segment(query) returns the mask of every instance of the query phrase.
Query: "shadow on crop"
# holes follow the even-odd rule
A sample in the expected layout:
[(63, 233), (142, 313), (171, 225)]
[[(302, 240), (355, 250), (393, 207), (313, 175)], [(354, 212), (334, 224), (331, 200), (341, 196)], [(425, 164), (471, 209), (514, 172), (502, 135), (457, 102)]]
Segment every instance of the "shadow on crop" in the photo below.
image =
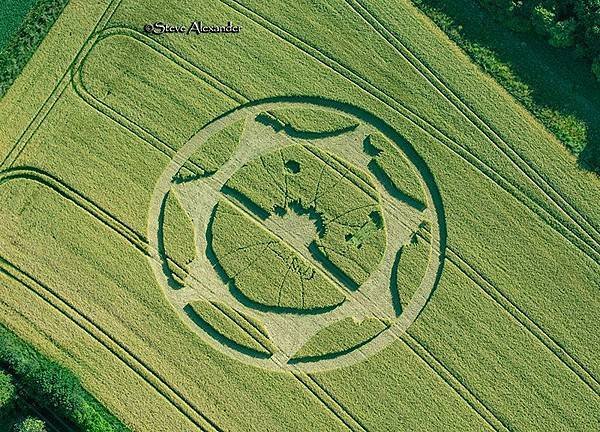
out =
[(290, 137), (306, 140), (312, 140), (328, 138), (338, 136), (352, 131), (356, 129), (358, 125), (353, 125), (333, 131), (321, 132), (304, 131), (296, 129), (292, 125), (279, 120), (276, 115), (268, 112), (257, 114), (256, 121), (264, 125), (272, 128), (276, 132), (282, 131)]
[[(224, 345), (241, 353), (255, 358), (264, 359), (269, 358), (272, 354), (263, 353), (242, 345), (223, 335), (216, 330), (206, 321), (188, 304), (183, 309), (187, 315), (195, 324), (216, 341), (223, 345)], [(214, 308), (217, 313), (222, 313), (218, 309)]]
[(390, 288), (392, 300), (392, 305), (396, 316), (400, 316), (403, 310), (402, 304), (402, 300), (400, 297), (400, 292), (398, 284), (398, 272), (402, 249), (397, 251), (391, 271), (390, 280)]
[(367, 136), (363, 143), (363, 148), (366, 154), (373, 157), (367, 166), (367, 167), (371, 173), (384, 188), (390, 196), (420, 211), (425, 210), (426, 206), (424, 203), (402, 192), (394, 183), (388, 173), (383, 170), (376, 158), (382, 152), (370, 143), (370, 136)]
[(176, 281), (173, 275), (173, 272), (169, 266), (169, 260), (179, 267), (179, 265), (169, 258), (166, 251), (164, 241), (164, 225), (166, 202), (169, 195), (168, 193), (164, 195), (160, 208), (158, 216), (157, 249), (161, 263), (161, 268), (166, 278), (168, 286), (172, 289), (177, 290), (181, 289), (183, 285)]
[(214, 251), (213, 246), (214, 237), (213, 232), (213, 225), (215, 218), (216, 208), (214, 208), (211, 215), (207, 228), (206, 239), (206, 256), (213, 268), (220, 278), (223, 283), (227, 286), (230, 293), (239, 303), (248, 308), (263, 312), (283, 313), (287, 313), (299, 315), (314, 315), (329, 312), (340, 305), (335, 305), (327, 307), (304, 309), (265, 305), (254, 301), (247, 297), (237, 286), (234, 279), (229, 277), (221, 265)]
[[(487, 49), (504, 64), (498, 64), (488, 58), (479, 61), (480, 66), (491, 73), (500, 84), (512, 89), (512, 95), (531, 111), (568, 147), (579, 153), (578, 162), (580, 167), (600, 174), (600, 82), (594, 79), (589, 63), (578, 58), (573, 48), (553, 48), (540, 36), (527, 32), (514, 32), (498, 21), (496, 17), (477, 2), (467, 2), (460, 0), (418, 0), (416, 5), (435, 15), (445, 14), (446, 31), (452, 39), (466, 41), (467, 45), (482, 51)], [(571, 119), (584, 123), (586, 131), (582, 131)], [(506, 70), (505, 63), (511, 70), (507, 73), (493, 73)]]
[(435, 212), (436, 220), (439, 231), (439, 246), (438, 255), (439, 265), (436, 271), (433, 285), (432, 294), (437, 287), (443, 271), (445, 262), (445, 251), (447, 244), (447, 230), (445, 212), (440, 191), (434, 176), (423, 159), (406, 139), (385, 121), (364, 109), (344, 102), (312, 96), (276, 96), (249, 102), (224, 113), (215, 120), (222, 118), (237, 110), (252, 107), (260, 107), (267, 104), (298, 104), (313, 105), (337, 111), (354, 117), (376, 129), (401, 149), (425, 182), (430, 195)]
[(290, 364), (294, 364), (315, 362), (334, 359), (343, 355), (348, 354), (363, 346), (372, 340), (388, 328), (390, 326), (387, 326), (379, 332), (369, 337), (359, 343), (352, 346), (346, 349), (328, 353), (319, 355), (311, 356), (305, 356), (296, 358), (292, 358), (287, 362)]

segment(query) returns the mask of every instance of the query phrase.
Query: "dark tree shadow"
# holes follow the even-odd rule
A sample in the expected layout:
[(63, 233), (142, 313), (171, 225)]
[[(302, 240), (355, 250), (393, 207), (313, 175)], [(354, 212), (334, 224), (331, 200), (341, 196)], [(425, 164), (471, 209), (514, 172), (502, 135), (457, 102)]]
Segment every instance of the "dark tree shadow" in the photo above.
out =
[[(545, 123), (557, 122), (550, 110), (572, 116), (585, 123), (587, 130), (587, 138), (585, 147), (579, 155), (578, 162), (582, 168), (600, 173), (600, 84), (593, 76), (589, 62), (577, 58), (572, 48), (560, 49), (549, 46), (547, 41), (534, 34), (512, 31), (499, 22), (475, 1), (471, 2), (460, 0), (419, 0), (417, 3), (440, 11), (454, 21), (453, 30), (463, 38), (487, 48), (494, 52), (501, 61), (510, 65), (512, 70), (518, 78), (529, 87), (530, 97), (538, 107), (534, 114), (538, 117), (545, 117)], [(569, 137), (560, 135), (554, 131), (560, 140), (569, 147)], [(451, 38), (456, 36), (449, 32)]]

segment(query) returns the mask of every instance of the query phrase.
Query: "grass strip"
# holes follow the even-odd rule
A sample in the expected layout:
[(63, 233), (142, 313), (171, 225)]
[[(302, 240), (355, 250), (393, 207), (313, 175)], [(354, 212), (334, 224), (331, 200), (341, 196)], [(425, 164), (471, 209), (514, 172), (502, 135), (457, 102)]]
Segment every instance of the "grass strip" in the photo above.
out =
[(1, 99), (32, 56), (68, 2), (70, 0), (39, 0), (31, 9), (24, 18), (19, 29), (9, 41), (0, 53), (0, 97)]

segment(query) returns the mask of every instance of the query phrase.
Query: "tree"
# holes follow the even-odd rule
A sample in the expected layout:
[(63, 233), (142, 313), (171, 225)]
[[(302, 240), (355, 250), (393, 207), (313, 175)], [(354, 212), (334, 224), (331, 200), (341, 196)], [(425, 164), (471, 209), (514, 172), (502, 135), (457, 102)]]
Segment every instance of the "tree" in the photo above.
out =
[(576, 22), (574, 18), (569, 18), (569, 19), (555, 23), (550, 30), (550, 37), (549, 42), (552, 46), (561, 48), (566, 47), (572, 46), (574, 43), (574, 33), (577, 26)]
[(29, 417), (22, 421), (16, 428), (16, 432), (47, 432), (45, 424), (42, 420), (30, 417)]
[(534, 28), (537, 33), (543, 36), (549, 35), (555, 24), (555, 13), (541, 5), (538, 5), (533, 9), (531, 18), (532, 22)]
[(572, 47), (578, 57), (586, 58), (592, 62), (592, 70), (597, 79), (600, 80), (600, 21), (600, 0), (479, 0), (482, 5), (491, 11), (495, 18), (508, 27), (516, 31), (534, 31), (545, 38), (551, 46), (561, 48)]
[(598, 80), (600, 81), (600, 55), (598, 56), (597, 56), (593, 63), (592, 68), (592, 70)]
[(581, 47), (587, 56), (593, 59), (600, 54), (600, 0), (581, 0), (574, 3), (574, 13), (578, 23), (578, 30)]
[(10, 406), (14, 400), (15, 394), (16, 392), (15, 387), (12, 381), (12, 377), (8, 374), (3, 371), (0, 371), (0, 411), (2, 411)]

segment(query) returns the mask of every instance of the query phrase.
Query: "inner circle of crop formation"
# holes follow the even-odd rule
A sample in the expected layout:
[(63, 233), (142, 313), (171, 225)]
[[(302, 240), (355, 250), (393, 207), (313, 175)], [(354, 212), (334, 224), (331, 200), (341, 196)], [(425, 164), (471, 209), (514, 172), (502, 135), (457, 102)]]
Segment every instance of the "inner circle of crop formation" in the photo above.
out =
[(359, 109), (333, 101), (296, 98), (292, 100), (253, 102), (208, 123), (178, 151), (157, 182), (151, 203), (148, 232), (151, 249), (150, 263), (168, 298), (191, 328), (212, 346), (244, 362), (270, 368), (309, 371), (329, 369), (358, 362), (398, 339), (419, 315), (437, 283), (443, 264), (444, 224), (440, 197), (430, 172), (409, 143), (380, 120)]

